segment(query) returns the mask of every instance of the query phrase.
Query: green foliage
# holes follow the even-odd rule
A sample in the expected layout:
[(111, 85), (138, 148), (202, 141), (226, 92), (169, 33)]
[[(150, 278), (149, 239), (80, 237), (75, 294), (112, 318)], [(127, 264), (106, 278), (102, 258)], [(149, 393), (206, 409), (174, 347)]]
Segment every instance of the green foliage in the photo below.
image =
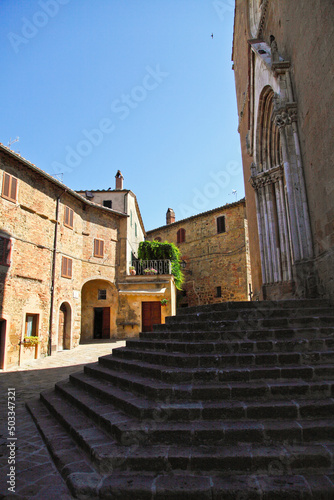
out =
[(144, 241), (139, 244), (138, 255), (139, 259), (144, 260), (171, 260), (171, 271), (173, 276), (174, 276), (176, 288), (181, 291), (182, 287), (182, 284), (184, 280), (184, 276), (181, 269), (181, 253), (178, 247), (174, 243), (153, 241)]
[(25, 336), (24, 339), (25, 344), (36, 345), (40, 343), (40, 341), (39, 337), (35, 336)]

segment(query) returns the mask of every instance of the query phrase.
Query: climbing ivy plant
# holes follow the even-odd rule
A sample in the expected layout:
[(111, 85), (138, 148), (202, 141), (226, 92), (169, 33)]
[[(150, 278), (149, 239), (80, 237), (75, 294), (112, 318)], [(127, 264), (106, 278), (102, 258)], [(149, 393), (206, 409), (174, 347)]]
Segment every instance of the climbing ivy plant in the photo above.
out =
[(181, 291), (182, 287), (182, 284), (184, 280), (184, 276), (181, 269), (181, 253), (178, 247), (174, 243), (153, 241), (144, 241), (139, 244), (138, 254), (138, 258), (142, 260), (171, 260), (171, 271), (173, 276), (174, 276), (176, 288)]

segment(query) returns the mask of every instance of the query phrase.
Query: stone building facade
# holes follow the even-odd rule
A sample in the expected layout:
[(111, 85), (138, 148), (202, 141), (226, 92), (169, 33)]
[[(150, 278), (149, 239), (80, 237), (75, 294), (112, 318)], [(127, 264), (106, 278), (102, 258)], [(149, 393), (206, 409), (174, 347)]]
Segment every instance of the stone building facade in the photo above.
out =
[(127, 249), (133, 242), (132, 233), (128, 236), (128, 223), (130, 216), (123, 211), (101, 206), (75, 192), (3, 145), (0, 145), (0, 310), (0, 368), (9, 368), (30, 359), (50, 354), (57, 350), (75, 348), (82, 339), (121, 337), (137, 335), (147, 320), (142, 313), (147, 310), (147, 303), (159, 306), (162, 298), (168, 299), (168, 307), (159, 308), (160, 316), (154, 318), (156, 322), (164, 322), (165, 316), (175, 313), (175, 287), (172, 275), (132, 277), (129, 271)]
[(139, 243), (145, 239), (145, 229), (138, 203), (136, 196), (131, 190), (123, 189), (123, 183), (124, 179), (122, 173), (118, 170), (115, 177), (115, 189), (108, 188), (107, 190), (93, 190), (77, 191), (77, 193), (96, 204), (119, 211), (128, 215), (127, 221), (126, 240), (126, 261), (129, 267), (132, 263), (133, 257), (137, 256)]
[(245, 199), (179, 221), (175, 221), (175, 212), (169, 208), (166, 215), (166, 225), (147, 232), (146, 239), (171, 242), (176, 244), (181, 251), (184, 269), (183, 269), (185, 280), (182, 291), (179, 295), (178, 306), (183, 307), (227, 301), (244, 301), (249, 299), (250, 282), (250, 265), (248, 257), (248, 239), (247, 222), (245, 212)]
[(333, 116), (332, 109), (334, 82), (334, 33), (332, 28), (334, 19), (334, 3), (330, 0), (316, 0), (312, 2), (292, 2), (288, 0), (236, 0), (232, 61), (234, 68), (239, 119), (239, 129), (242, 151), (250, 240), (250, 250), (254, 291), (259, 298), (308, 297), (320, 295), (334, 300), (334, 169)]

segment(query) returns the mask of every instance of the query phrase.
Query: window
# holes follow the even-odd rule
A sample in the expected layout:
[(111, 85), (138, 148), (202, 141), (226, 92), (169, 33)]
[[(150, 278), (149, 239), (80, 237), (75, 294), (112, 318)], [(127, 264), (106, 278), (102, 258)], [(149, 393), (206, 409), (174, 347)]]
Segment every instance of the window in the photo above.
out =
[(107, 291), (104, 289), (99, 289), (98, 292), (98, 300), (106, 300), (107, 296)]
[(222, 296), (221, 291), (222, 293), (221, 288), (221, 286), (217, 286), (219, 287), (216, 287), (216, 296), (217, 298), (221, 298)]
[(112, 200), (103, 200), (103, 206), (111, 209), (112, 207)]
[(62, 256), (62, 263), (61, 276), (67, 278), (72, 278), (72, 259)]
[(34, 314), (27, 314), (26, 316), (25, 329), (25, 337), (37, 336), (38, 334), (38, 315)]
[(74, 213), (72, 209), (66, 206), (65, 205), (64, 220), (64, 224), (65, 226), (70, 228), (73, 229), (73, 215)]
[(163, 241), (161, 239), (161, 237), (157, 236), (159, 237), (155, 237), (154, 240), (159, 242)]
[(186, 232), (185, 229), (182, 228), (177, 231), (177, 242), (178, 244), (181, 243), (185, 242), (185, 236)]
[(137, 223), (135, 223), (135, 237), (137, 237)]
[(17, 194), (17, 179), (11, 175), (5, 172), (4, 171), (3, 178), (2, 193), (2, 197), (13, 202), (16, 202)]
[(225, 224), (225, 216), (221, 216), (217, 218), (217, 233), (224, 233), (226, 231)]
[(11, 243), (10, 239), (6, 238), (0, 237), (0, 265), (9, 266), (10, 266)]
[(98, 257), (101, 258), (104, 256), (104, 241), (99, 239), (94, 239), (94, 257)]

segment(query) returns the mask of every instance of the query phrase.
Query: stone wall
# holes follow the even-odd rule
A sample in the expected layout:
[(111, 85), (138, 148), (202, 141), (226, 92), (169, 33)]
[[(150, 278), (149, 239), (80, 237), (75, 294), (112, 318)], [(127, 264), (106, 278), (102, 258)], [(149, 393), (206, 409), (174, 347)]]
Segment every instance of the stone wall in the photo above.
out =
[[(241, 201), (212, 210), (147, 232), (147, 240), (159, 238), (163, 241), (173, 242), (180, 248), (185, 265), (184, 273), (185, 279), (183, 290), (179, 295), (179, 306), (189, 306), (226, 301), (248, 300), (248, 284), (246, 251), (245, 200)], [(217, 217), (225, 216), (225, 232), (217, 233)], [(185, 229), (185, 241), (177, 244), (177, 234), (180, 229)]]
[[(257, 229), (254, 191), (248, 181), (250, 177), (250, 165), (253, 160), (253, 151), (247, 147), (246, 136), (255, 124), (258, 102), (252, 107), (249, 84), (260, 85), (261, 71), (251, 74), (250, 69), (251, 50), (247, 40), (254, 38), (258, 38), (270, 46), (270, 35), (275, 36), (279, 54), (283, 60), (291, 63), (289, 71), (294, 99), (297, 104), (297, 123), (311, 228), (314, 257), (306, 262), (300, 261), (293, 274), (301, 281), (296, 284), (296, 294), (302, 286), (302, 293), (314, 293), (315, 283), (318, 294), (334, 300), (334, 171), (333, 115), (331, 111), (334, 93), (334, 74), (331, 70), (334, 66), (334, 33), (332, 28), (334, 16), (334, 3), (330, 0), (316, 0), (312, 2), (292, 2), (288, 0), (274, 0), (259, 2), (255, 0), (236, 0), (236, 7), (234, 31), (233, 56), (239, 119), (239, 129), (243, 161), (250, 239), (250, 249), (253, 278), (253, 284), (257, 289), (261, 281), (261, 268)], [(262, 14), (257, 33), (252, 32), (252, 23), (249, 23), (248, 6), (255, 3), (262, 4)]]
[[(52, 321), (51, 336), (51, 351), (58, 350), (58, 330), (60, 310), (63, 303), (68, 311), (70, 338), (66, 340), (68, 349), (79, 344), (82, 317), (89, 313), (82, 309), (81, 292), (83, 284), (96, 280), (105, 280), (114, 286), (120, 268), (125, 269), (124, 257), (125, 253), (120, 241), (126, 238), (126, 216), (114, 213), (85, 201), (66, 187), (35, 167), (31, 167), (12, 154), (2, 149), (0, 153), (0, 185), (2, 189), (0, 199), (0, 236), (12, 240), (10, 265), (0, 265), (0, 284), (1, 288), (0, 319), (6, 322), (0, 333), (5, 336), (4, 366), (7, 368), (24, 360), (35, 357), (35, 349), (23, 345), (25, 333), (26, 315), (35, 315), (38, 319), (37, 332), (40, 342), (36, 353), (44, 357), (50, 350), (50, 321)], [(15, 202), (3, 198), (3, 181), (4, 171), (17, 178), (17, 194)], [(68, 278), (62, 276), (62, 257), (72, 259), (72, 276)], [(104, 240), (103, 258), (94, 256), (94, 239)], [(73, 210), (73, 228), (66, 227), (64, 220), (65, 206)], [(56, 225), (57, 197), (59, 202), (58, 224), (54, 274), (53, 269), (54, 246)], [(116, 336), (116, 318), (111, 316), (111, 330)], [(113, 309), (117, 315), (118, 300), (114, 300)], [(53, 299), (53, 306), (51, 315), (51, 303)]]

